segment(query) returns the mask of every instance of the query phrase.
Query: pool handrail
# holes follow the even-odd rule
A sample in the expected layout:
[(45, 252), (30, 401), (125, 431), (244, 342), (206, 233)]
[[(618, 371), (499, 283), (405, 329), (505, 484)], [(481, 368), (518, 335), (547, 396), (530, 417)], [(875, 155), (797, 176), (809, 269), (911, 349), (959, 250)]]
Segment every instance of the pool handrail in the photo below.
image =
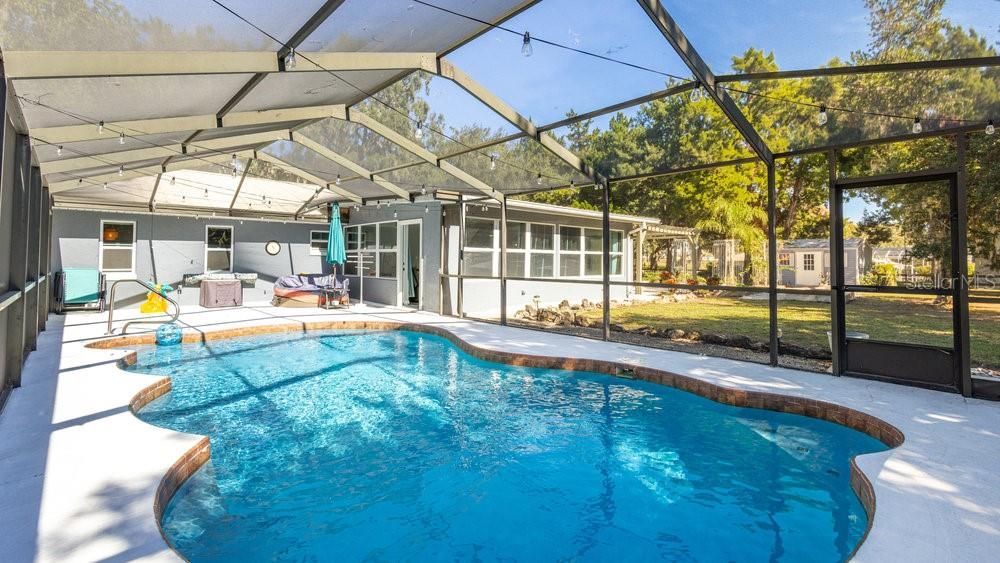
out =
[[(135, 278), (128, 278), (114, 281), (111, 286), (108, 302), (108, 321), (106, 335), (113, 335), (113, 316), (115, 308), (115, 293), (118, 285), (122, 283), (130, 282), (139, 284), (150, 291), (158, 295), (168, 302), (173, 305), (174, 311), (172, 317), (169, 322), (176, 322), (180, 314), (180, 306), (176, 301), (148, 282)], [(162, 324), (161, 320), (144, 320), (140, 319), (128, 321), (120, 328), (123, 335), (130, 324)]]

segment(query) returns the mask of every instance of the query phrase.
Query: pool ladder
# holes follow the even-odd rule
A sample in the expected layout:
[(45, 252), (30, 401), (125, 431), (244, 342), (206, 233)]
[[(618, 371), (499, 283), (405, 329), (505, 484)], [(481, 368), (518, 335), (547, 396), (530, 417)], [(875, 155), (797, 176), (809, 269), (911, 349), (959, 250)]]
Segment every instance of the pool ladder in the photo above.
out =
[[(172, 317), (169, 322), (176, 322), (180, 314), (180, 308), (178, 303), (173, 299), (165, 294), (165, 292), (159, 291), (151, 284), (142, 280), (129, 278), (114, 281), (111, 286), (108, 302), (109, 311), (106, 335), (113, 335), (113, 318), (115, 307), (115, 293), (118, 285), (122, 283), (137, 283), (152, 292), (157, 294), (168, 302), (173, 305), (174, 311)], [(164, 324), (158, 320), (132, 320), (125, 323), (121, 328), (121, 333), (124, 334), (128, 326), (134, 324)]]

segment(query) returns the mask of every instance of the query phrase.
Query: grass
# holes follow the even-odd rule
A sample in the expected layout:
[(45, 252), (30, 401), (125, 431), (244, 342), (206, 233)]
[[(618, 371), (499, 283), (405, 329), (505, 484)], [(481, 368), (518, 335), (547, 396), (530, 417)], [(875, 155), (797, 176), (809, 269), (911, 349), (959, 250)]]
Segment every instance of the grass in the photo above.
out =
[[(644, 326), (666, 329), (696, 330), (706, 333), (748, 336), (761, 341), (768, 341), (768, 302), (764, 300), (745, 300), (734, 297), (705, 297), (699, 299), (676, 303), (648, 303), (614, 307), (611, 312), (611, 321), (631, 330)], [(869, 333), (872, 339), (951, 347), (952, 318), (950, 308), (934, 305), (930, 297), (866, 295), (858, 297), (847, 305), (847, 330)], [(805, 346), (827, 347), (827, 334), (830, 324), (829, 303), (779, 301), (779, 323), (784, 341)], [(995, 368), (1000, 367), (1000, 299), (987, 298), (970, 303), (971, 356), (973, 364)], [(587, 315), (599, 321), (601, 311), (588, 311)]]

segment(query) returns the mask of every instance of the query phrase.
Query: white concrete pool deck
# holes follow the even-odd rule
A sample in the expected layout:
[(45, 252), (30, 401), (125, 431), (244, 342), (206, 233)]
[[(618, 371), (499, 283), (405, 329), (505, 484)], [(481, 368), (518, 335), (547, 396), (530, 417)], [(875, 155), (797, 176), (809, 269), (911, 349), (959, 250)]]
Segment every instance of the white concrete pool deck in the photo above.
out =
[[(373, 320), (436, 324), (478, 347), (534, 355), (609, 360), (653, 367), (735, 389), (763, 391), (832, 402), (874, 415), (899, 428), (905, 435), (905, 444), (893, 450), (859, 457), (858, 464), (873, 484), (878, 508), (871, 533), (856, 555), (856, 561), (994, 561), (1000, 553), (1000, 404), (878, 382), (815, 374), (734, 361), (460, 320), (427, 313), (357, 307), (347, 310), (279, 309), (264, 305), (224, 310), (189, 308), (180, 319), (188, 327), (207, 331), (267, 324), (333, 320)], [(52, 315), (25, 367), (22, 386), (14, 390), (0, 418), (0, 560), (7, 562), (62, 561), (178, 560), (161, 537), (153, 513), (153, 498), (163, 473), (199, 438), (150, 426), (136, 419), (129, 410), (130, 399), (158, 377), (123, 373), (116, 367), (125, 350), (89, 349), (84, 345), (104, 335), (106, 315), (74, 314), (64, 317)]]

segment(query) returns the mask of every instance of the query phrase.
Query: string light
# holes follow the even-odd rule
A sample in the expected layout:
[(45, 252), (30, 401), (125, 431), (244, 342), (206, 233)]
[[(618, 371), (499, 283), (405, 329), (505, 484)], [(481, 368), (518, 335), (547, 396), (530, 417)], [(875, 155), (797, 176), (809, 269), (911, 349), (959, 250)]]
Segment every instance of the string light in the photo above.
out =
[(101, 120), (98, 125), (98, 134), (101, 135), (103, 134), (104, 130), (104, 122), (105, 121)]
[(209, 196), (209, 190), (206, 188), (205, 187), (204, 193), (204, 197), (207, 199)]
[(335, 184), (336, 186), (340, 186), (341, 184), (341, 178), (340, 174), (337, 174), (335, 180)]
[(816, 118), (817, 122), (820, 126), (825, 125), (828, 121), (828, 117), (827, 110), (826, 106), (820, 106), (820, 108)]
[(104, 182), (103, 184), (103, 188), (104, 190), (108, 190), (108, 182)]
[(497, 163), (497, 155), (495, 154), (491, 154), (490, 157), (490, 170), (493, 171), (496, 169)]
[(233, 153), (231, 160), (231, 165), (233, 168), (237, 167), (238, 163), (237, 155)]
[(429, 206), (425, 205), (425, 213), (429, 213)]
[(62, 156), (63, 152), (63, 146), (61, 145), (59, 145), (56, 152), (57, 156)]
[(533, 54), (533, 48), (531, 42), (530, 33), (526, 31), (523, 36), (523, 41), (521, 49), (522, 56), (529, 57)]
[(399, 212), (395, 211), (393, 213), (393, 219), (398, 218), (398, 213)]
[(416, 128), (414, 134), (417, 139), (421, 139), (423, 136), (423, 121), (418, 121), (416, 125)]
[(543, 182), (543, 179), (541, 173), (538, 173), (536, 180), (536, 184), (540, 186)]
[(118, 175), (119, 177), (123, 176), (124, 172), (124, 165), (119, 165), (118, 170)]
[(915, 117), (912, 127), (912, 134), (918, 134), (922, 132), (923, 128), (919, 117)]
[(285, 70), (292, 70), (296, 68), (297, 64), (295, 49), (291, 48), (289, 52), (285, 58)]
[(126, 137), (124, 132), (121, 132), (119, 135), (119, 144), (124, 146)]
[(426, 189), (426, 185), (422, 185), (421, 188), (421, 195), (426, 195), (427, 191)]
[(176, 183), (176, 179), (173, 175), (169, 180), (169, 184), (173, 187)]
[(985, 133), (988, 135), (993, 135), (995, 132), (995, 127), (994, 122), (991, 118), (987, 124), (985, 129)]

